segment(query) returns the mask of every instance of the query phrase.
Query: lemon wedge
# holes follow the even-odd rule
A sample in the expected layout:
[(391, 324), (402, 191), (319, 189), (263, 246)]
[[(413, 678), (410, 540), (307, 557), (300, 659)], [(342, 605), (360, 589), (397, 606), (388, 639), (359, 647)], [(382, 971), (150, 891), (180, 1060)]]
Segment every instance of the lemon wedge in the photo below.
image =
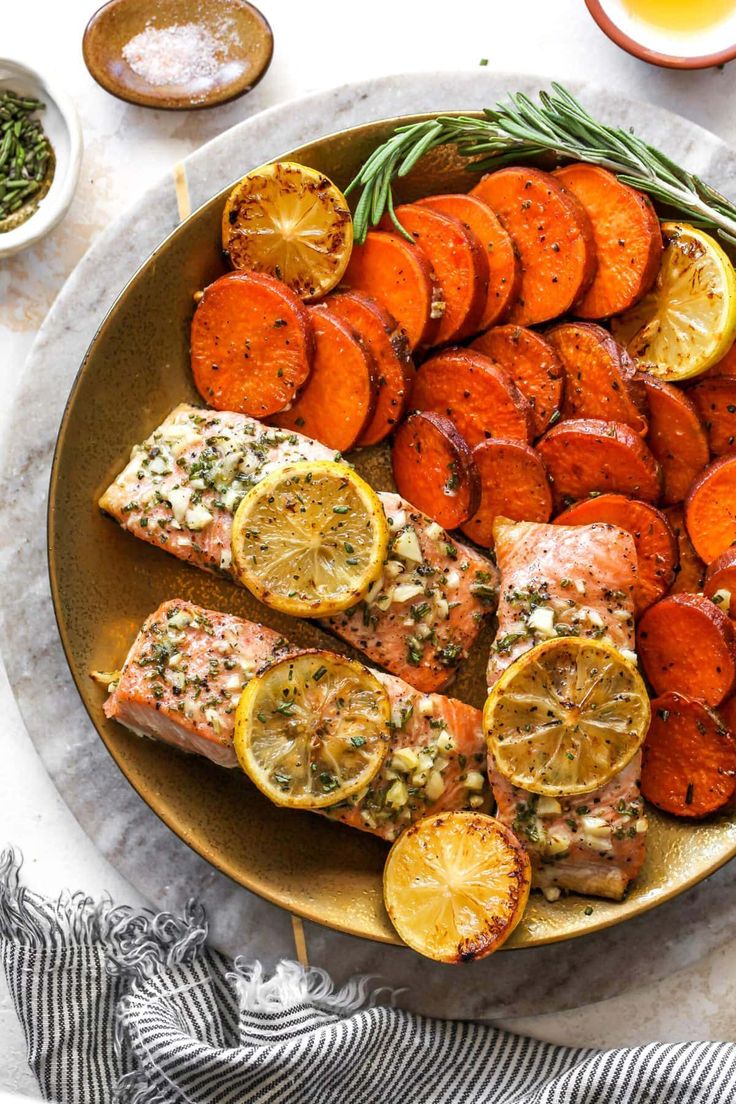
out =
[(347, 201), (341, 191), (325, 176), (313, 169), (294, 162), (276, 162), (251, 171), (232, 189), (225, 206), (222, 222), (222, 246), (235, 268), (267, 273), (282, 280), (300, 297), (310, 299), (322, 296), (337, 285), (349, 262), (353, 239), (352, 219)]
[(330, 461), (301, 461), (275, 471), (256, 484), (242, 500), (234, 516), (231, 541), (233, 569), (239, 581), (268, 606), (296, 616), (327, 616), (356, 604), (382, 572), (388, 546), (389, 528), (381, 502), (371, 487), (346, 464)]
[(404, 832), (392, 846), (384, 870), (384, 901), (389, 916), (399, 935), (409, 947), (433, 960), (448, 963), (458, 963), (486, 957), (501, 946), (521, 919), (529, 894), (531, 875), (529, 858), (516, 836), (496, 819), (480, 813), (458, 811), (427, 816)]
[(667, 222), (662, 225), (665, 247), (659, 273), (653, 289), (636, 306), (611, 320), (613, 334), (639, 362), (639, 367), (666, 381), (680, 381), (699, 375), (725, 355), (736, 337), (736, 273), (733, 265), (721, 247), (712, 237), (701, 230), (685, 223)]
[(386, 689), (368, 669), (356, 662), (326, 651), (299, 652), (274, 663), (248, 683), (237, 706), (234, 743), (239, 763), (258, 788), (276, 804), (296, 808), (323, 808), (339, 803), (367, 786), (381, 767), (388, 745), (391, 706)]
[(487, 743), (499, 772), (515, 785), (535, 793), (553, 796), (582, 794), (597, 789), (622, 770), (643, 743), (650, 721), (650, 705), (645, 685), (636, 667), (613, 646), (587, 638), (562, 637), (543, 642), (523, 654), (502, 674), (486, 701), (483, 720)]

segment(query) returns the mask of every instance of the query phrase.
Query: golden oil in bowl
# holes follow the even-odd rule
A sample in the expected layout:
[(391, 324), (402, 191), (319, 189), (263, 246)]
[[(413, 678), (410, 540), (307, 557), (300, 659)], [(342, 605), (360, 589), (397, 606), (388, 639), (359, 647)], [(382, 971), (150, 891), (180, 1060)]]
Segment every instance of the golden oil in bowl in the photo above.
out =
[(725, 21), (736, 12), (736, 0), (624, 0), (624, 6), (634, 18), (671, 32), (686, 34), (701, 31)]
[(696, 65), (715, 64), (729, 59), (736, 50), (736, 0), (586, 0), (591, 12), (607, 34), (622, 47), (645, 59), (678, 67), (690, 67), (688, 58)]

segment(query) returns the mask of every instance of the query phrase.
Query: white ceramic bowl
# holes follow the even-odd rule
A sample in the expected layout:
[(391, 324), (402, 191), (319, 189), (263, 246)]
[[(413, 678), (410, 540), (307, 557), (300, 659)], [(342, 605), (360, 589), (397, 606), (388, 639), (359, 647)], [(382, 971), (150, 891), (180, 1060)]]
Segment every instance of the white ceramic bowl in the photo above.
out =
[(81, 128), (75, 107), (67, 94), (55, 87), (54, 83), (24, 64), (10, 59), (0, 58), (0, 91), (7, 89), (39, 99), (46, 105), (40, 116), (44, 130), (53, 148), (56, 160), (54, 177), (49, 190), (39, 203), (38, 210), (23, 223), (11, 230), (0, 234), (0, 258), (9, 256), (37, 242), (58, 224), (70, 206), (78, 181), (83, 148)]

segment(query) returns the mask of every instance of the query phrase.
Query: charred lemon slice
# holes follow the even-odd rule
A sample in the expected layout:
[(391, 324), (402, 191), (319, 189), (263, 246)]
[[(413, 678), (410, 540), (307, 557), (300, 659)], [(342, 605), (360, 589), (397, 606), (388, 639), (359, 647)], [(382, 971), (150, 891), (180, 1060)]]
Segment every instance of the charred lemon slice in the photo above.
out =
[(736, 273), (730, 260), (718, 243), (701, 230), (684, 223), (667, 222), (662, 225), (665, 247), (660, 270), (652, 291), (631, 309), (611, 321), (614, 335), (638, 361), (640, 367), (666, 381), (684, 380), (701, 373), (725, 355), (736, 337)]
[(255, 170), (244, 177), (232, 190), (225, 205), (222, 223), (222, 246), (235, 268), (267, 273), (282, 280), (300, 297), (310, 299), (324, 295), (338, 284), (349, 262), (353, 239), (352, 219), (347, 201), (341, 191), (324, 175), (311, 168), (292, 162), (275, 162)]
[(644, 683), (635, 666), (611, 645), (585, 638), (561, 637), (535, 646), (508, 667), (490, 693), (484, 709), (484, 726), (489, 749), (500, 772), (515, 785), (535, 793), (553, 796), (572, 795), (593, 791), (606, 783), (628, 763), (644, 741), (650, 720), (649, 700)]
[(327, 616), (356, 604), (382, 572), (390, 534), (385, 513), (376, 492), (346, 464), (330, 461), (301, 461), (275, 471), (256, 484), (243, 499), (232, 522), (232, 563), (238, 580), (265, 604), (295, 616)]
[(403, 833), (391, 848), (384, 870), (384, 901), (389, 916), (399, 935), (410, 948), (436, 961), (458, 963), (486, 957), (502, 945), (521, 919), (529, 894), (531, 873), (528, 855), (515, 835), (497, 820), (484, 814), (458, 811), (425, 817)]
[(379, 770), (387, 749), (391, 711), (387, 691), (374, 675), (362, 665), (326, 651), (302, 652), (278, 661), (247, 683), (237, 708), (234, 743), (239, 763), (255, 784), (273, 803), (294, 808), (326, 808), (346, 799), (368, 785)]

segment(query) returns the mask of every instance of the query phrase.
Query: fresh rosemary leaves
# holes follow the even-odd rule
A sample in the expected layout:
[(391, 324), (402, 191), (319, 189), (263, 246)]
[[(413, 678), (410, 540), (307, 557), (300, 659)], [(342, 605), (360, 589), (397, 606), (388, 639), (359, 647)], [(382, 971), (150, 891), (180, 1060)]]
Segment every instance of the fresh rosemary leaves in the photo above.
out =
[(408, 174), (424, 154), (440, 145), (454, 144), (462, 156), (474, 159), (469, 167), (474, 171), (485, 172), (545, 154), (568, 160), (579, 160), (599, 165), (616, 173), (621, 181), (649, 194), (694, 224), (716, 231), (726, 242), (736, 246), (736, 206), (696, 176), (675, 164), (669, 157), (631, 133), (595, 120), (567, 90), (553, 82), (550, 92), (540, 91), (538, 104), (522, 93), (511, 95), (508, 103), (484, 110), (482, 118), (444, 116), (397, 128), (393, 136), (375, 150), (345, 191), (361, 190), (354, 216), (354, 240), (362, 242), (369, 228), (377, 224), (386, 211), (402, 235), (412, 240), (395, 216), (391, 182)]

